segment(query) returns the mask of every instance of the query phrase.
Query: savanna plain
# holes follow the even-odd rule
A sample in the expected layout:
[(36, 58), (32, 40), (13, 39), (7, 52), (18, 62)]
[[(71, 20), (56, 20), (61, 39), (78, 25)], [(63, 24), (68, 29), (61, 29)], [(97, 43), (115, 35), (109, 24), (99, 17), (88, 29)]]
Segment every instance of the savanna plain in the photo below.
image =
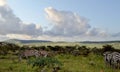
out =
[[(107, 65), (104, 60), (103, 52), (107, 51), (108, 50), (112, 51), (116, 51), (120, 52), (120, 43), (86, 43), (72, 42), (66, 43), (68, 42), (53, 42), (41, 43), (37, 43), (19, 44), (13, 44), (1, 42), (0, 47), (0, 72), (116, 72), (120, 72), (120, 69), (115, 69)], [(19, 59), (19, 54), (21, 51), (25, 51), (26, 50), (33, 50), (44, 51), (49, 52), (47, 57), (42, 56), (38, 57), (31, 56), (28, 58), (23, 57), (20, 62)], [(59, 67), (59, 69), (57, 70), (55, 70), (55, 67)], [(51, 59), (51, 61), (49, 60), (46, 59)], [(36, 60), (39, 59), (38, 61)], [(48, 65), (47, 63), (48, 61)], [(54, 59), (56, 60), (53, 60)], [(43, 70), (44, 68), (44, 71)]]

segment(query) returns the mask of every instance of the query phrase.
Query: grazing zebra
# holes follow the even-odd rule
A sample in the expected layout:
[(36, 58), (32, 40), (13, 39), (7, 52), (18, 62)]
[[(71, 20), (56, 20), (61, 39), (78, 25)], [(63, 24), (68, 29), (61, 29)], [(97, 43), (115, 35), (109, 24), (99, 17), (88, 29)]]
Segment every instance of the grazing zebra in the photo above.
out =
[(105, 62), (111, 66), (111, 67), (116, 68), (120, 67), (120, 53), (116, 52), (106, 52), (102, 55), (104, 55)]
[(53, 54), (47, 51), (41, 50), (39, 52), (40, 56), (45, 57), (49, 57)]
[(110, 66), (111, 66), (112, 55), (111, 52), (105, 52), (104, 54), (103, 52), (105, 63)]
[(34, 57), (39, 57), (40, 56), (39, 51), (35, 50), (26, 50), (19, 53), (19, 60), (20, 62), (22, 58), (25, 57), (27, 59), (29, 58), (27, 57), (36, 56)]
[(116, 52), (111, 53), (112, 55), (112, 61), (111, 62), (114, 68), (119, 68), (120, 66), (120, 53)]

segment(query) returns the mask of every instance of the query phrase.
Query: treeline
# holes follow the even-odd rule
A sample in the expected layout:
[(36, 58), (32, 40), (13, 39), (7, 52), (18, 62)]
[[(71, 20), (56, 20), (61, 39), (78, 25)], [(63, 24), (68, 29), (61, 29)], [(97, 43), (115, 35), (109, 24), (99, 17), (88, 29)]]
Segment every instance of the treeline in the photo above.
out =
[(9, 53), (17, 54), (20, 52), (18, 51), (25, 50), (29, 50), (33, 49), (38, 50), (42, 50), (52, 52), (56, 54), (71, 54), (75, 56), (81, 55), (86, 56), (90, 55), (88, 54), (90, 53), (99, 54), (97, 55), (102, 55), (104, 51), (105, 52), (107, 51), (111, 51), (114, 52), (112, 51), (120, 52), (120, 49), (117, 49), (115, 48), (111, 45), (105, 45), (101, 48), (93, 47), (95, 48), (90, 48), (86, 46), (81, 46), (77, 45), (73, 46), (37, 46), (39, 47), (33, 46), (26, 46), (28, 45), (21, 46), (21, 47), (15, 44), (8, 43), (2, 42), (0, 42), (0, 55), (5, 55)]

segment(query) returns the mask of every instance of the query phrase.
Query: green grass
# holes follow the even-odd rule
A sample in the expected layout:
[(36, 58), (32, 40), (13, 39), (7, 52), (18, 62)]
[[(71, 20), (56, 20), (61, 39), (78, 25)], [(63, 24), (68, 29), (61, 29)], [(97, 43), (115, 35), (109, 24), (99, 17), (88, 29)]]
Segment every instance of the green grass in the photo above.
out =
[[(22, 62), (18, 62), (18, 58), (15, 56), (11, 58), (7, 56), (5, 56), (4, 59), (1, 59), (0, 60), (0, 72), (35, 72), (35, 69), (32, 69), (32, 66), (28, 65), (26, 61), (27, 60), (22, 60)], [(0, 58), (2, 57), (3, 58), (3, 56), (0, 56)]]
[[(60, 59), (64, 64), (63, 69), (61, 72), (65, 71), (68, 72), (114, 72), (112, 68), (108, 67), (105, 66), (107, 65), (105, 65), (103, 57), (101, 56), (90, 54), (88, 57), (78, 56), (77, 57), (69, 55), (63, 56), (61, 56), (61, 55), (56, 58)], [(116, 72), (120, 72), (120, 70), (116, 70)]]
[[(62, 55), (58, 55), (54, 58), (56, 58), (62, 62), (63, 64), (63, 65), (60, 71), (58, 72), (120, 72), (120, 70), (115, 70), (109, 67), (108, 67), (105, 65), (103, 57), (98, 55), (95, 55), (91, 53), (88, 57), (80, 56), (75, 56), (77, 57), (70, 55), (64, 55), (60, 54)], [(6, 55), (4, 59), (1, 59), (0, 59), (0, 72), (36, 72), (36, 68), (32, 68), (32, 66), (28, 65), (26, 61), (27, 60), (22, 60), (22, 62), (18, 62), (18, 60), (16, 56), (13, 56), (13, 58), (10, 58), (9, 54), (7, 57)], [(3, 56), (0, 56), (0, 58), (2, 57), (3, 58)]]

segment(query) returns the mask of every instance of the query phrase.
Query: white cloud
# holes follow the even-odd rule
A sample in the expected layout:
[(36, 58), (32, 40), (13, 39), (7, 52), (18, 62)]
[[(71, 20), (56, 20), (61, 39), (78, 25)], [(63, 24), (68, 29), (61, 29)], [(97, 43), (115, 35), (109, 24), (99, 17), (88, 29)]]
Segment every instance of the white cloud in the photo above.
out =
[(4, 35), (0, 35), (0, 41), (5, 41), (3, 40), (10, 39), (8, 37)]
[(98, 28), (93, 28), (85, 33), (87, 34), (85, 35), (89, 36), (93, 36), (106, 37), (108, 34), (106, 32)]
[(53, 27), (49, 32), (48, 30), (47, 34), (52, 35), (58, 36), (56, 35), (61, 36), (74, 36), (78, 35), (83, 34), (87, 31), (88, 31), (88, 30), (90, 27), (89, 23), (88, 25), (88, 20), (85, 18), (79, 16), (78, 14), (67, 11), (59, 11), (51, 7), (47, 7), (49, 8), (45, 8), (45, 11), (47, 14), (48, 21), (49, 20), (52, 22), (53, 26)]
[(2, 6), (6, 5), (6, 0), (0, 0), (0, 6)]
[(8, 34), (5, 36), (11, 39), (26, 39), (24, 40), (28, 39), (32, 39), (32, 37), (28, 35), (22, 34)]
[(0, 21), (5, 22), (5, 20), (0, 13)]
[(42, 35), (42, 29), (40, 25), (38, 26), (37, 24), (31, 23), (27, 23), (29, 24), (24, 23), (21, 19), (14, 14), (12, 10), (9, 6), (5, 5), (6, 6), (0, 6), (0, 34), (4, 35), (11, 34), (24, 34), (32, 36), (35, 36)]
[(49, 8), (45, 8), (45, 12), (47, 13), (47, 19), (50, 20), (51, 24), (52, 22), (53, 28), (50, 30), (45, 32), (45, 34), (53, 36), (60, 36), (69, 37), (73, 36), (71, 37), (76, 36), (97, 36), (101, 35), (99, 36), (104, 36), (106, 32), (101, 30), (97, 28), (91, 28), (91, 27), (88, 22), (88, 19), (84, 17), (79, 16), (77, 13), (75, 13), (68, 11), (60, 11), (55, 9), (51, 7), (47, 7)]

